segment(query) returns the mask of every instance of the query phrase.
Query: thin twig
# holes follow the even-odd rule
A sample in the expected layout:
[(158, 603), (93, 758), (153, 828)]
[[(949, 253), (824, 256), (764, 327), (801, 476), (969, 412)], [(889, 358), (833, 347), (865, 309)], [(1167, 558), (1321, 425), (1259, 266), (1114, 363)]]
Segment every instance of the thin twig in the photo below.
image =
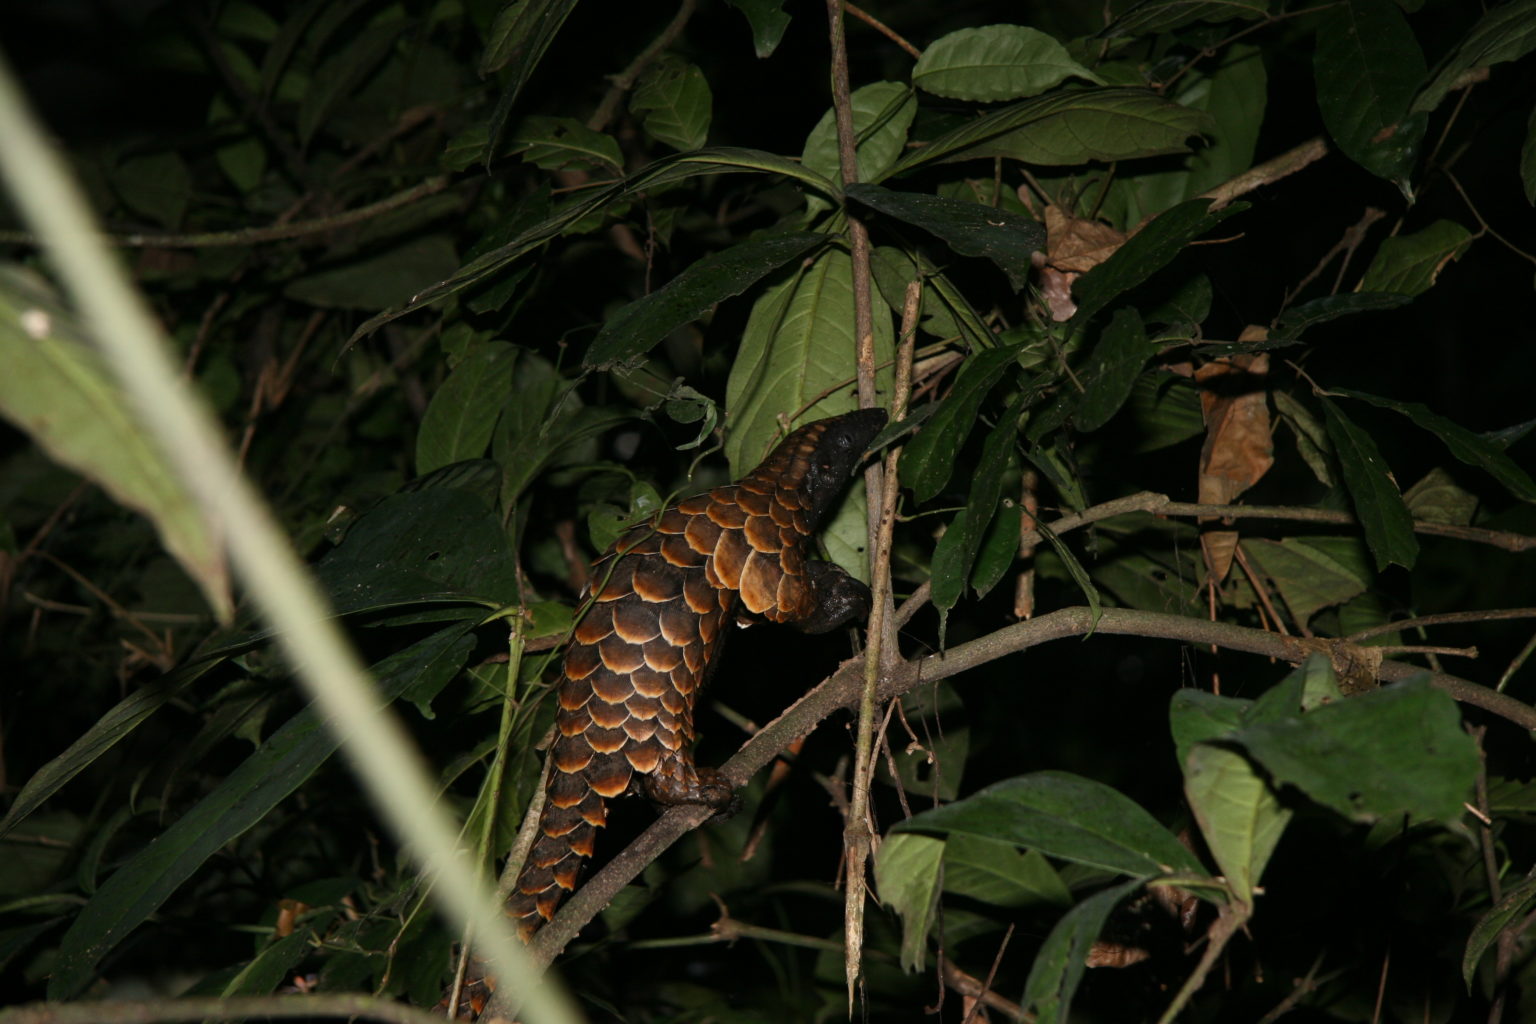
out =
[(122, 1001), (42, 1002), (0, 1009), (0, 1024), (131, 1024), (252, 1018), (287, 1019), (345, 1018), (381, 1021), (391, 1024), (442, 1024), (442, 1019), (426, 1011), (391, 1000), (358, 993), (252, 997), (211, 997)]
[(1344, 640), (1357, 643), (1368, 638), (1407, 629), (1415, 629), (1427, 626), (1460, 623), (1470, 623), (1531, 618), (1536, 618), (1536, 608), (1512, 608), (1435, 614), (1387, 622), (1358, 631), (1347, 636)]
[(635, 84), (650, 64), (668, 48), (679, 36), (697, 7), (697, 0), (683, 0), (677, 12), (671, 21), (653, 41), (633, 59), (624, 70), (610, 79), (612, 84), (585, 126), (594, 131), (604, 131), (612, 120), (624, 96)]
[[(868, 793), (872, 769), (873, 736), (876, 713), (874, 694), (882, 674), (880, 661), (889, 582), (874, 571), (876, 585), (867, 637), (865, 684), (858, 714), (851, 806), (845, 829), (845, 974), (850, 1015), (861, 969), (866, 873), (872, 842)], [(869, 233), (863, 223), (849, 212), (847, 222), (851, 260), (859, 408), (877, 408)], [(857, 144), (854, 125), (842, 0), (827, 0), (831, 57), (831, 88), (841, 174), (844, 187), (858, 181)], [(868, 548), (873, 554), (886, 527), (882, 522), (885, 490), (883, 469), (876, 463), (865, 470)], [(894, 508), (887, 522), (894, 524)]]
[[(105, 243), (124, 248), (204, 248), (252, 245), (290, 239), (330, 231), (371, 219), (445, 190), (454, 181), (449, 175), (437, 175), (409, 188), (362, 207), (335, 215), (290, 223), (280, 223), (265, 227), (187, 234), (142, 234), (102, 235)], [(36, 235), (23, 231), (0, 231), (0, 243), (37, 244)]]
[(862, 21), (889, 39), (915, 60), (922, 56), (922, 52), (912, 44), (881, 21), (848, 0), (844, 0), (843, 6), (847, 13)]

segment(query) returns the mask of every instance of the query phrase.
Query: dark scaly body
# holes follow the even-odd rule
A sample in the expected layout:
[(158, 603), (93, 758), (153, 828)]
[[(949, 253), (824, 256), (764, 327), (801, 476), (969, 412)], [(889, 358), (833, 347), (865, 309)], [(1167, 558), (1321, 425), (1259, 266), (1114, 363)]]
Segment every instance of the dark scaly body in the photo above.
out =
[(754, 470), (736, 482), (668, 507), (655, 521), (629, 531), (593, 565), (592, 603), (574, 631), (558, 690), (557, 728), (539, 833), (506, 906), (526, 940), (548, 919), (577, 884), (606, 818), (606, 800), (638, 791), (662, 805), (699, 804), (725, 809), (733, 794), (712, 770), (695, 768), (691, 754), (694, 705), (730, 621), (749, 616), (794, 625), (806, 632), (824, 632), (867, 614), (869, 590), (833, 564), (807, 558), (813, 532), (841, 492), (860, 456), (887, 419), (883, 410), (865, 410), (813, 422), (793, 432)]

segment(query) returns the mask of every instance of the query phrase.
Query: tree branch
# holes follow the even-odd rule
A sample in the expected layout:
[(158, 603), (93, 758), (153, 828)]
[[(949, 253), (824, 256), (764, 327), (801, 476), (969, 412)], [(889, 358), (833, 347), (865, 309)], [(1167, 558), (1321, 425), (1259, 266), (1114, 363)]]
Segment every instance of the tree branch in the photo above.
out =
[[(1354, 647), (1342, 641), (1282, 636), (1259, 629), (1168, 614), (1115, 608), (1104, 609), (1096, 627), (1089, 607), (1069, 607), (1009, 626), (939, 654), (903, 663), (881, 681), (878, 700), (892, 700), (925, 683), (933, 683), (1049, 641), (1093, 634), (1126, 635), (1175, 640), (1200, 646), (1214, 645), (1298, 664), (1314, 652), (1344, 657)], [(676, 807), (668, 809), (639, 837), (582, 886), (532, 942), (532, 955), (539, 965), (546, 966), (613, 897), (676, 840), (705, 821), (712, 813), (706, 808)], [(745, 743), (721, 769), (723, 777), (738, 789), (794, 740), (806, 735), (837, 711), (858, 706), (862, 687), (863, 658), (853, 658)], [(1383, 660), (1374, 674), (1380, 682), (1394, 682), (1425, 674), (1432, 685), (1462, 703), (1472, 705), (1528, 730), (1536, 730), (1536, 708), (1468, 680), (1401, 662)]]
[(0, 1010), (0, 1024), (134, 1024), (251, 1018), (294, 1019), (345, 1018), (388, 1022), (392, 1024), (442, 1024), (442, 1019), (435, 1014), (391, 1000), (358, 993), (255, 997), (154, 999), (126, 1001), (39, 1002)]

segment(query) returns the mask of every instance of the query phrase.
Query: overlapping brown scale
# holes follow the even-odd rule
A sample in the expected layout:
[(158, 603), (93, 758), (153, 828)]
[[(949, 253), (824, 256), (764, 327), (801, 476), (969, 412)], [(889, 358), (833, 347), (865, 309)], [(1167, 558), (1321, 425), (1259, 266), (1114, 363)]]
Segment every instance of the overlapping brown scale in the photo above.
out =
[(599, 655), (605, 668), (614, 673), (628, 673), (639, 667), (644, 662), (641, 647), (629, 643), (616, 636), (608, 636), (598, 644)]
[[(741, 530), (728, 530), (722, 532), (717, 540), (711, 565), (714, 589), (738, 590), (741, 569), (752, 550)], [(688, 594), (690, 607), (701, 614), (705, 610), (695, 603), (692, 594)], [(711, 603), (717, 601), (716, 595), (711, 595), (714, 599)], [(748, 517), (747, 522), (753, 521)]]
[(614, 634), (631, 644), (642, 644), (660, 635), (660, 627), (656, 610), (634, 594), (611, 605), (611, 615)]
[(777, 607), (778, 586), (781, 575), (777, 558), (754, 552), (743, 567), (738, 588), (742, 604), (754, 614), (760, 614)]
[(753, 487), (749, 482), (745, 481), (736, 487), (735, 502), (750, 516), (768, 516), (773, 501), (773, 490), (763, 491)]
[(593, 604), (581, 618), (573, 632), (573, 639), (577, 644), (590, 645), (595, 644), (612, 633), (614, 628), (611, 613), (611, 605)]
[(632, 591), (631, 579), (637, 559), (632, 556), (626, 556), (613, 561), (605, 561), (594, 567), (593, 580), (593, 588), (598, 602), (607, 602), (627, 595)]
[(682, 577), (676, 569), (653, 559), (644, 561), (636, 567), (632, 575), (631, 585), (636, 596), (648, 603), (667, 603), (681, 595), (683, 582)]
[[(575, 643), (568, 649), (564, 662), (564, 669), (567, 682), (561, 688), (563, 707), (566, 690), (581, 689), (568, 684), (583, 680), (599, 667), (601, 662), (597, 649), (591, 646)], [(578, 706), (585, 700), (584, 696), (572, 706)]]
[(706, 556), (696, 551), (682, 534), (663, 537), (660, 546), (660, 554), (668, 564), (682, 568), (694, 568), (703, 566)]
[[(594, 694), (600, 702), (610, 705), (621, 704), (634, 693), (633, 673), (618, 673), (605, 669), (593, 674), (588, 681)], [(600, 709), (596, 703), (589, 703), (588, 712), (593, 720), (606, 725), (606, 712)]]
[(706, 515), (701, 514), (691, 517), (684, 534), (693, 550), (702, 555), (713, 555), (714, 549), (723, 529)]
[(740, 529), (747, 517), (747, 512), (734, 502), (735, 487), (717, 488), (713, 494), (718, 496), (706, 509), (704, 514), (717, 525), (726, 529)]
[(783, 545), (780, 534), (780, 529), (771, 516), (753, 516), (747, 520), (740, 534), (755, 552), (776, 555)]

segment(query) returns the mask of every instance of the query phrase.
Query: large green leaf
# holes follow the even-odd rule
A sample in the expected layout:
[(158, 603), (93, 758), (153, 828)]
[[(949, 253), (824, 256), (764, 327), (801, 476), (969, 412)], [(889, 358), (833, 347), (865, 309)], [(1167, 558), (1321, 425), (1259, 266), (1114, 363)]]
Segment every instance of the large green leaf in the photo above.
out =
[(999, 157), (1042, 166), (1073, 165), (1095, 160), (1109, 162), (1189, 151), (1188, 139), (1209, 129), (1209, 116), (1163, 98), (1148, 90), (1116, 88), (1091, 88), (1041, 97), (987, 114), (913, 152), (891, 171), (895, 174), (937, 160), (962, 160)]
[(1037, 97), (986, 113), (930, 141), (891, 166), (888, 177), (937, 161), (1001, 156), (1042, 164), (1071, 164), (1093, 159), (1113, 160), (1184, 151), (1187, 138), (1205, 130), (1207, 115), (1178, 106), (1144, 89), (1092, 88)]
[(1364, 592), (1374, 579), (1365, 550), (1356, 537), (1305, 536), (1285, 538), (1279, 541), (1257, 538), (1244, 538), (1241, 542), (1243, 550), (1255, 568), (1264, 578), (1263, 583), (1278, 592), (1297, 626), (1305, 626), (1317, 612), (1343, 603)]
[(1511, 0), (1484, 13), (1451, 54), (1441, 62), (1436, 73), (1415, 99), (1412, 109), (1418, 112), (1433, 111), (1464, 75), (1473, 70), (1519, 59), (1536, 49), (1536, 0)]
[(927, 937), (936, 913), (946, 844), (943, 840), (915, 833), (895, 833), (883, 839), (875, 859), (874, 872), (876, 888), (882, 904), (899, 915), (903, 922), (903, 939), (901, 947), (901, 963), (904, 970), (920, 970), (924, 965)]
[(960, 449), (973, 428), (980, 405), (1011, 365), (1015, 365), (1019, 352), (1017, 347), (989, 349), (973, 354), (962, 368), (950, 393), (911, 441), (904, 448), (900, 464), (900, 473), (903, 485), (911, 487), (919, 504), (928, 501), (943, 489), (952, 475)]
[(1225, 22), (1236, 18), (1253, 19), (1262, 17), (1268, 12), (1269, 0), (1142, 0), (1120, 16), (1100, 34), (1104, 38), (1111, 39), (1165, 32), (1196, 21)]
[(715, 147), (675, 155), (655, 162), (623, 182), (573, 200), (554, 215), (518, 233), (512, 240), (463, 264), (454, 273), (412, 295), (408, 300), (369, 319), (354, 332), (348, 343), (365, 336), (394, 319), (456, 293), (498, 273), (518, 259), (528, 255), (585, 218), (630, 199), (634, 194), (702, 175), (741, 172), (777, 174), (797, 180), (826, 195), (836, 196), (839, 190), (829, 180), (791, 160), (765, 152), (741, 148)]
[(1479, 964), (1489, 948), (1493, 946), (1505, 929), (1527, 914), (1536, 902), (1536, 878), (1527, 877), (1505, 890), (1500, 899), (1479, 917), (1472, 929), (1463, 956), (1462, 971), (1465, 984), (1470, 989)]
[(1411, 296), (1420, 294), (1433, 286), (1441, 270), (1452, 261), (1458, 259), (1471, 243), (1472, 235), (1463, 226), (1447, 220), (1439, 220), (1415, 233), (1386, 238), (1382, 243), (1361, 281), (1361, 292), (1393, 293)]
[(1409, 114), (1409, 106), (1426, 77), (1426, 66), (1419, 45), (1399, 6), (1391, 0), (1342, 0), (1322, 13), (1313, 57), (1319, 110), (1332, 136), (1346, 155), (1368, 170), (1398, 185), (1405, 195), (1411, 196), (1409, 180), (1427, 122), (1424, 113)]
[(480, 63), (480, 73), (483, 77), (506, 66), (511, 68), (489, 121), (486, 142), (481, 158), (488, 170), (496, 154), (501, 136), (519, 96), (537, 68), (549, 46), (576, 5), (577, 0), (505, 0), (492, 26), (487, 45)]
[(162, 453), (140, 425), (124, 394), (111, 376), (74, 317), (40, 278), (20, 268), (0, 265), (0, 414), (33, 439), (50, 457), (101, 486), (117, 502), (143, 514), (153, 523), (165, 547), (197, 583), (219, 618), (227, 622), (233, 611), (229, 572), (215, 525), (208, 522)]
[(1099, 892), (1078, 904), (1060, 919), (1042, 944), (1031, 968), (1021, 1003), (1026, 1008), (1034, 1008), (1036, 1024), (1056, 1024), (1068, 1021), (1071, 1002), (1084, 972), (1088, 953), (1114, 908), (1146, 881), (1138, 878)]
[(1335, 403), (1321, 399), (1326, 416), (1327, 432), (1333, 444), (1356, 515), (1379, 571), (1394, 563), (1410, 569), (1416, 560), (1419, 548), (1413, 530), (1413, 524), (1401, 494), (1374, 441), (1368, 434), (1344, 416)]
[(45, 764), (30, 777), (14, 799), (0, 824), (0, 839), (40, 807), (72, 779), (91, 765), (185, 688), (220, 663), (221, 658), (200, 661), (172, 672), (131, 694), (115, 705), (62, 753)]
[(782, 10), (783, 0), (726, 0), (730, 5), (740, 10), (747, 19), (752, 32), (755, 55), (760, 59), (770, 57), (781, 40), (791, 20)]
[[(851, 259), (846, 252), (830, 249), (783, 281), (766, 289), (755, 302), (727, 383), (726, 398), (730, 431), (724, 448), (734, 477), (755, 467), (780, 433), (779, 414), (795, 415), (799, 423), (855, 409), (856, 360)], [(893, 357), (894, 333), (889, 315), (877, 306), (874, 320), (876, 365), (888, 367)], [(889, 394), (892, 372), (887, 368), (876, 377), (883, 393)]]
[(695, 262), (659, 290), (627, 305), (605, 324), (584, 357), (584, 364), (591, 367), (608, 367), (642, 356), (674, 330), (701, 317), (720, 301), (738, 295), (778, 268), (825, 243), (827, 236), (817, 233), (803, 232), (749, 240)]
[(440, 235), (428, 235), (378, 253), (365, 250), (361, 258), (294, 280), (283, 289), (283, 294), (291, 299), (321, 308), (367, 311), (411, 301), (419, 292), (453, 272), (459, 261), (451, 241)]
[(1250, 903), (1260, 877), (1291, 816), (1248, 759), (1241, 754), (1221, 746), (1198, 744), (1190, 751), (1184, 763), (1185, 793), (1207, 846), (1236, 898)]
[(1405, 416), (1416, 425), (1436, 435), (1453, 455), (1462, 462), (1486, 472), (1522, 501), (1536, 502), (1536, 482), (1495, 443), (1475, 433), (1419, 403), (1392, 400), (1349, 389), (1337, 389), (1332, 393), (1368, 402), (1378, 407), (1391, 410)]
[(1037, 95), (1072, 77), (1103, 84), (1099, 77), (1073, 60), (1064, 46), (1045, 33), (1020, 25), (1001, 24), (955, 31), (936, 40), (925, 49), (912, 71), (912, 84), (929, 93), (953, 99), (988, 102), (1016, 99)]
[(1034, 849), (1046, 855), (1141, 878), (1171, 871), (1203, 875), (1197, 860), (1172, 834), (1137, 804), (1105, 785), (1064, 772), (1043, 771), (999, 782), (957, 802), (920, 813), (894, 827), (897, 832), (913, 831), (972, 835)]
[[(860, 181), (877, 181), (886, 174), (906, 145), (908, 131), (918, 110), (912, 88), (902, 83), (889, 81), (872, 83), (854, 90), (851, 95), (853, 129), (855, 134), (858, 177)], [(833, 182), (842, 183), (841, 166), (834, 113), (828, 110), (807, 137), (801, 160), (803, 167)]]
[(1082, 375), (1086, 382), (1075, 416), (1076, 427), (1085, 432), (1096, 430), (1109, 421), (1129, 397), (1143, 367), (1156, 350), (1148, 343), (1140, 315), (1132, 306), (1118, 309), (1103, 331), (1089, 358)]
[(1005, 272), (1016, 289), (1024, 286), (1031, 270), (1031, 255), (1045, 247), (1045, 229), (1037, 222), (1022, 215), (975, 203), (919, 193), (896, 192), (875, 185), (855, 184), (844, 189), (848, 197), (883, 213), (919, 227), (939, 237), (957, 253), (988, 259)]
[(630, 110), (640, 116), (646, 133), (660, 142), (680, 150), (696, 149), (706, 144), (711, 118), (712, 93), (703, 72), (694, 64), (672, 56), (665, 56), (649, 69), (637, 85), (630, 99)]
[(508, 343), (493, 341), (474, 346), (461, 359), (428, 404), (417, 435), (416, 472), (421, 476), (452, 463), (478, 458), (484, 454), (492, 436), (498, 414), (510, 388), (513, 370), (519, 350)]
[(1480, 764), (1476, 743), (1464, 732), (1456, 702), (1421, 677), (1275, 720), (1247, 727), (1232, 737), (1281, 784), (1294, 785), (1309, 797), (1357, 821), (1370, 822), (1406, 814), (1417, 819), (1456, 822), (1461, 818)]
[(1125, 242), (1104, 262), (1086, 274), (1074, 285), (1073, 294), (1079, 306), (1071, 321), (1074, 326), (1084, 324), (1113, 300), (1144, 281), (1175, 258), (1185, 246), (1227, 218), (1247, 208), (1246, 204), (1235, 203), (1215, 211), (1210, 210), (1211, 200), (1197, 199), (1179, 205), (1157, 217)]
[(1010, 403), (988, 436), (974, 474), (966, 506), (955, 518), (936, 546), (932, 560), (932, 603), (942, 614), (953, 608), (964, 590), (983, 539), (996, 511), (1006, 470), (1016, 451), (1018, 434), (1018, 419), (1026, 393), (1021, 391)]
[(452, 489), (434, 488), (390, 496), (358, 520), (348, 531), (342, 543), (320, 561), (315, 570), (339, 614), (428, 602), (474, 603), (494, 608), (515, 602), (519, 593), (516, 564), (501, 523), (485, 504), (469, 494)]
[[(48, 999), (72, 998), (89, 983), (98, 963), (225, 844), (242, 834), (315, 773), (340, 744), (339, 736), (312, 708), (293, 716), (202, 800), (108, 878), (83, 909), (61, 941), (48, 988)], [(473, 644), (468, 634), (473, 622), (463, 622), (443, 630), (372, 666), (382, 699), (392, 700), (408, 688), (419, 689), (427, 678), (440, 688), (459, 671)]]
[(1269, 333), (1272, 341), (1294, 341), (1313, 325), (1354, 314), (1396, 308), (1412, 301), (1412, 296), (1389, 293), (1356, 292), (1322, 297), (1301, 304), (1280, 315)]

